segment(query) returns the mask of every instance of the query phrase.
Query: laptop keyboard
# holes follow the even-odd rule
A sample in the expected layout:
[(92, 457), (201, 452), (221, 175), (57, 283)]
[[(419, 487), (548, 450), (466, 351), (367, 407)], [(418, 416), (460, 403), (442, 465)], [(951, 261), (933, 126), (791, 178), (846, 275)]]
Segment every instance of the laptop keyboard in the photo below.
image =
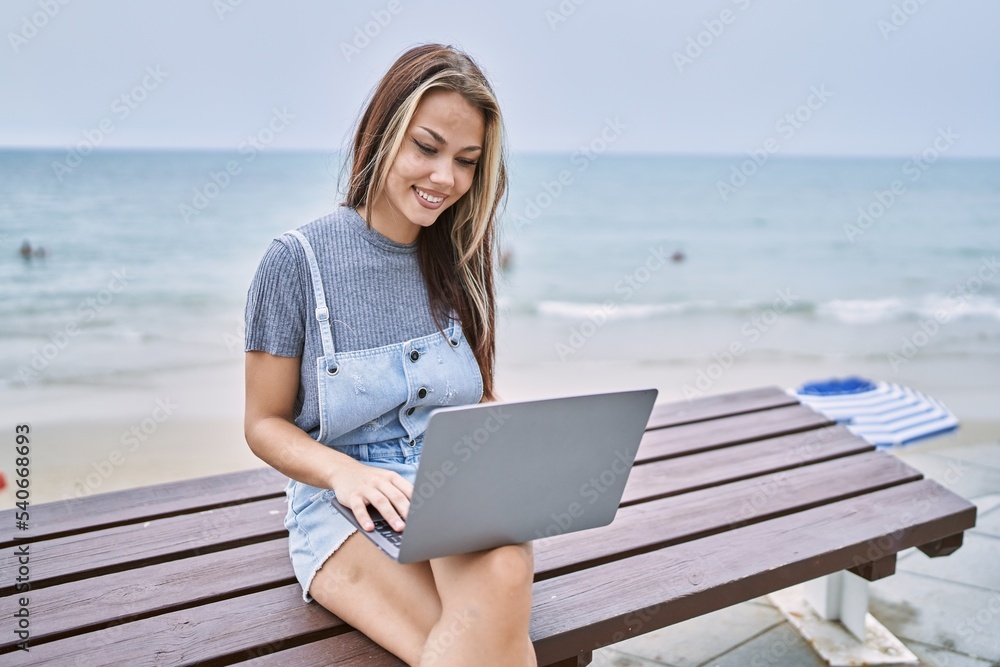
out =
[(383, 519), (374, 520), (375, 531), (387, 539), (392, 544), (397, 547), (399, 547), (401, 542), (402, 533), (392, 529), (388, 522)]

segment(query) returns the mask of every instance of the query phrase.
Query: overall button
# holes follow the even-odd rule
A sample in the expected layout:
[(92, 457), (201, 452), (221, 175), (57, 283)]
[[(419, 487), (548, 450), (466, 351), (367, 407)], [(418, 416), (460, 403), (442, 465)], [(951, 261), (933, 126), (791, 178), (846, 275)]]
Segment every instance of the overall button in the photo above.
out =
[(418, 397), (422, 399), (426, 397), (427, 393), (427, 389), (425, 387), (421, 387), (418, 391), (417, 393)]
[(409, 358), (410, 356), (411, 361), (416, 362), (419, 358), (420, 354), (418, 350), (412, 350), (410, 353)]
[(408, 415), (408, 416), (413, 414), (415, 410), (415, 407), (411, 407), (406, 410), (406, 415)]

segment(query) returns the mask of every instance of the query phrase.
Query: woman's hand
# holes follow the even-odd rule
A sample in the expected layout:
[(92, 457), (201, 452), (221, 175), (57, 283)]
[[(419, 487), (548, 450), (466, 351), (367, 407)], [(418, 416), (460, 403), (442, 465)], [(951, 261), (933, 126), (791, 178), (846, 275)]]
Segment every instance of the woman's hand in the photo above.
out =
[(368, 512), (368, 505), (374, 506), (395, 531), (402, 531), (405, 526), (404, 521), (407, 516), (413, 491), (413, 485), (396, 472), (370, 466), (355, 460), (350, 459), (337, 466), (332, 476), (331, 485), (339, 502), (352, 510), (357, 521), (365, 531), (374, 531), (374, 524)]

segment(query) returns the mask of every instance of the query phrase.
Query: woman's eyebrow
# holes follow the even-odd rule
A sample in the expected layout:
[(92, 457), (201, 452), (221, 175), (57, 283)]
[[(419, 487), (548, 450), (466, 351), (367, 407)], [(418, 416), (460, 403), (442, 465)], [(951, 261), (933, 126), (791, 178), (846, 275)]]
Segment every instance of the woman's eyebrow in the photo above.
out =
[[(447, 145), (447, 141), (439, 134), (433, 130), (425, 126), (417, 126), (429, 133), (436, 142), (442, 145)], [(471, 145), (464, 148), (459, 152), (474, 151), (481, 151), (482, 147), (475, 145)]]

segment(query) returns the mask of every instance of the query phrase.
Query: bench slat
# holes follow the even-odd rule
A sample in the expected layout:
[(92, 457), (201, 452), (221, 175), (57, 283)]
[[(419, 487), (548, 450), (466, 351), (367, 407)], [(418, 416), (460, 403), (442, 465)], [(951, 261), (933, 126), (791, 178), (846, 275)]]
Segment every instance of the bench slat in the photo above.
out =
[(332, 658), (336, 657), (336, 667), (369, 667), (374, 664), (387, 667), (405, 667), (405, 663), (391, 655), (366, 636), (358, 631), (353, 630), (343, 634), (302, 645), (283, 651), (275, 651), (238, 664), (242, 667), (286, 667), (291, 664), (297, 667), (330, 667)]
[(657, 404), (653, 410), (647, 428), (654, 429), (714, 419), (721, 417), (778, 407), (799, 404), (798, 399), (777, 387), (764, 387), (748, 390), (704, 397), (691, 400)]
[[(201, 606), (192, 610), (182, 610), (94, 631), (85, 635), (32, 646), (30, 652), (17, 651), (4, 656), (4, 664), (10, 667), (22, 665), (61, 667), (70, 664), (92, 664), (93, 656), (100, 656), (101, 664), (138, 666), (151, 665), (190, 665), (236, 655), (246, 659), (296, 645), (297, 641), (312, 637), (316, 639), (347, 631), (349, 627), (318, 604), (304, 605), (298, 583)], [(155, 646), (151, 647), (148, 639), (153, 636), (158, 637)]]
[(630, 472), (621, 503), (623, 507), (642, 501), (658, 498), (787, 469), (798, 466), (874, 450), (875, 446), (859, 439), (842, 426), (834, 426), (746, 443), (677, 458), (672, 458), (634, 466)]
[[(33, 544), (30, 548), (32, 587), (38, 587), (116, 572), (125, 569), (272, 539), (288, 535), (281, 520), (285, 513), (285, 497), (276, 498), (226, 507), (197, 514), (187, 514), (102, 530), (64, 537)], [(12, 568), (15, 564), (12, 548), (4, 551), (0, 582), (5, 584), (0, 593), (7, 594), (13, 590)]]
[[(32, 645), (71, 635), (75, 635), (110, 624), (116, 624), (178, 609), (188, 608), (227, 598), (294, 583), (295, 579), (288, 553), (287, 537), (265, 542), (162, 563), (30, 591)], [(0, 599), (0, 614), (11, 617), (16, 610), (15, 595)], [(13, 634), (0, 638), (0, 650), (17, 643), (17, 639)]]
[(4, 527), (4, 537), (0, 538), (0, 548), (5, 548), (15, 543), (57, 537), (184, 513), (193, 513), (233, 503), (264, 499), (281, 495), (288, 479), (270, 467), (160, 484), (35, 505), (31, 507), (31, 529), (20, 532), (16, 541), (5, 530), (14, 524), (14, 510), (0, 511), (0, 526)]
[(830, 420), (801, 404), (720, 418), (711, 421), (680, 425), (675, 427), (645, 431), (636, 459), (637, 463), (690, 454), (761, 439), (816, 429), (832, 425)]

